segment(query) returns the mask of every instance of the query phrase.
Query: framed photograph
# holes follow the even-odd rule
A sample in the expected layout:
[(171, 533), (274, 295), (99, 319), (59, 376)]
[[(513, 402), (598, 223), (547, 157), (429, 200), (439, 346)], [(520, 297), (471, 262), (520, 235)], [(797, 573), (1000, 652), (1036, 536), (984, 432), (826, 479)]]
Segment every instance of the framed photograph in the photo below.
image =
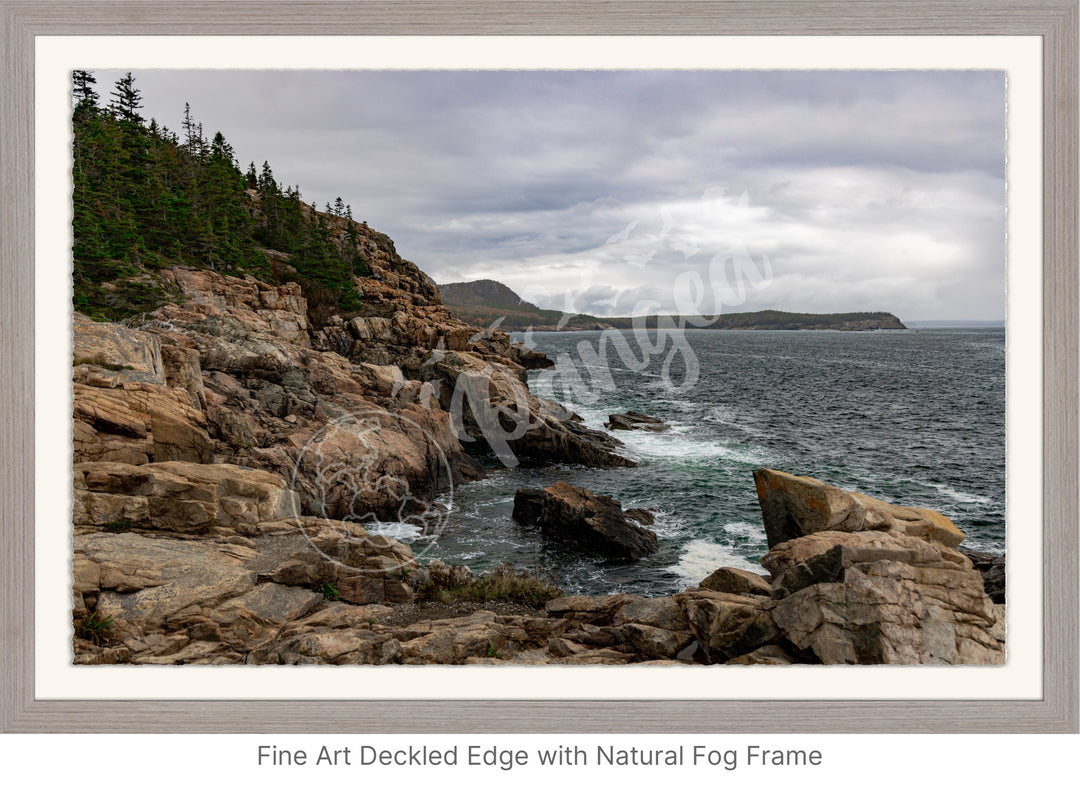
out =
[(1077, 732), (1077, 364), (1077, 2), (531, 2), (188, 3), (0, 2), (4, 41), (0, 318), (3, 322), (4, 732), (441, 732), (634, 733)]

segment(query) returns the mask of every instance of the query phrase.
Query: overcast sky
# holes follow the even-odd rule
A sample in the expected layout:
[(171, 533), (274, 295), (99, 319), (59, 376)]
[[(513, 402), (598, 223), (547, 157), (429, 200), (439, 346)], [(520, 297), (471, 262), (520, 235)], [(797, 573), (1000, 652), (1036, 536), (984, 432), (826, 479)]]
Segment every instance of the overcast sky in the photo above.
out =
[[(234, 147), (242, 166), (269, 161), (279, 182), (299, 185), (305, 200), (322, 205), (340, 195), (359, 218), (394, 238), (398, 250), (440, 283), (495, 278), (540, 306), (609, 316), (700, 307), (703, 313), (771, 308), (812, 312), (886, 310), (904, 320), (1005, 318), (1005, 77), (1003, 72), (509, 72), (135, 71), (147, 116), (179, 132), (185, 101), (209, 138), (219, 129)], [(119, 73), (100, 71), (98, 89), (105, 99)]]

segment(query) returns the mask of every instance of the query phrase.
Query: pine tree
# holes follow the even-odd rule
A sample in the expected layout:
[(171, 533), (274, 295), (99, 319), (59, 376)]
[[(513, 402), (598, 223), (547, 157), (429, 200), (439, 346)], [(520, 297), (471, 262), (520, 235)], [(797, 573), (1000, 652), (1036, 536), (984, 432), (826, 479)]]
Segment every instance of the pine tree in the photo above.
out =
[(125, 76), (117, 81), (111, 94), (115, 98), (109, 105), (109, 109), (121, 120), (133, 124), (141, 124), (144, 120), (137, 112), (142, 106), (141, 92), (134, 85), (134, 78), (129, 71)]
[[(308, 302), (313, 326), (335, 313), (360, 309), (359, 297), (352, 276), (357, 267), (359, 245), (355, 227), (349, 222), (348, 243), (336, 240), (328, 218), (302, 202), (299, 188), (279, 186), (267, 161), (260, 174), (252, 161), (245, 174), (238, 167), (232, 147), (219, 131), (208, 144), (187, 105), (182, 139), (153, 120), (145, 127), (138, 112), (142, 100), (130, 74), (118, 81), (108, 111), (97, 110), (90, 102), (91, 80), (73, 78), (73, 156), (74, 307), (88, 315), (113, 320), (154, 309), (170, 297), (154, 273), (161, 268), (177, 265), (250, 272), (269, 281), (298, 280)], [(289, 255), (291, 270), (271, 268), (263, 249), (273, 249)], [(339, 197), (332, 210), (335, 215), (352, 215)], [(245, 190), (253, 186), (261, 192), (255, 204)]]
[(267, 161), (264, 161), (261, 174), (258, 181), (258, 188), (264, 195), (269, 194), (279, 194), (278, 186), (274, 178), (271, 167)]
[(93, 90), (92, 86), (96, 84), (96, 80), (91, 72), (83, 70), (75, 70), (73, 73), (73, 95), (76, 101), (76, 107), (88, 107), (96, 109), (99, 97), (97, 93)]
[(222, 133), (218, 130), (215, 134), (210, 146), (210, 154), (212, 158), (227, 162), (230, 166), (234, 166), (234, 152), (232, 147), (226, 140)]
[(184, 114), (182, 124), (182, 129), (184, 133), (184, 144), (186, 149), (190, 155), (194, 156), (197, 152), (196, 133), (196, 125), (193, 119), (189, 103), (185, 101), (184, 110)]

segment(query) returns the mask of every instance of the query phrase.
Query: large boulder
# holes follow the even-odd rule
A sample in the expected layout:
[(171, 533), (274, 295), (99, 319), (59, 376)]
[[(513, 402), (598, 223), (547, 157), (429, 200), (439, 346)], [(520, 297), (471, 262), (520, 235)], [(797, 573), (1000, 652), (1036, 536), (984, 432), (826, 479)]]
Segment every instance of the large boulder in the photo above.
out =
[(771, 586), (767, 579), (757, 574), (741, 569), (729, 567), (721, 567), (711, 574), (700, 583), (700, 588), (726, 593), (745, 595), (757, 595), (770, 596), (772, 592)]
[(826, 664), (1000, 664), (1004, 658), (1003, 646), (995, 631), (998, 621), (993, 604), (984, 592), (982, 578), (963, 555), (942, 544), (896, 532), (820, 532), (775, 546), (761, 561), (774, 574), (773, 595), (778, 600), (771, 616), (786, 639), (798, 652)]
[(509, 346), (509, 352), (511, 359), (523, 367), (528, 370), (545, 369), (554, 367), (555, 363), (545, 353), (531, 349), (520, 343), (514, 343)]
[(783, 638), (770, 613), (775, 603), (769, 598), (722, 593), (705, 589), (695, 589), (676, 596), (689, 622), (691, 630), (709, 662), (723, 662), (751, 652), (765, 645), (780, 643)]
[(521, 489), (515, 497), (514, 519), (523, 524), (539, 526), (544, 536), (571, 542), (610, 558), (626, 560), (638, 559), (658, 551), (656, 534), (631, 521), (617, 500), (560, 481), (540, 491)]
[(954, 548), (964, 540), (964, 535), (948, 518), (933, 510), (894, 505), (856, 492), (846, 491), (813, 478), (798, 476), (770, 469), (759, 469), (753, 473), (769, 546), (773, 547), (784, 542), (821, 531), (847, 532), (870, 531), (892, 531), (911, 535)]

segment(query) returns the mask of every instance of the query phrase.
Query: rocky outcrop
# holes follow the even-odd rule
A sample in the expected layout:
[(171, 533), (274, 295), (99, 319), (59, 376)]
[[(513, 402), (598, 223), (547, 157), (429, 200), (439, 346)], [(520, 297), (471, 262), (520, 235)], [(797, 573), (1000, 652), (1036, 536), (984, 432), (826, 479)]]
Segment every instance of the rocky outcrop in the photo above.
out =
[[(157, 520), (153, 531), (135, 525), (133, 531), (117, 532), (110, 525), (101, 530), (76, 527), (73, 578), (77, 661), (147, 664), (221, 664), (261, 661), (251, 653), (263, 651), (264, 661), (271, 661), (268, 649), (287, 647), (293, 622), (303, 622), (308, 631), (324, 634), (338, 624), (356, 626), (390, 610), (385, 604), (407, 602), (413, 597), (405, 578), (416, 565), (409, 547), (384, 537), (372, 535), (356, 524), (307, 517), (249, 523), (245, 537), (226, 527), (213, 528), (197, 541), (186, 537), (187, 531), (170, 532)], [(88, 639), (88, 621), (98, 623), (97, 636)]]
[(597, 467), (633, 467), (635, 462), (617, 453), (622, 444), (604, 432), (585, 427), (578, 416), (555, 402), (533, 395), (515, 372), (504, 364), (487, 360), (473, 353), (451, 351), (434, 353), (427, 375), (438, 385), (443, 408), (454, 414), (459, 437), (495, 452), (506, 464), (513, 465), (520, 460), (536, 462), (566, 462)]
[[(982, 578), (965, 555), (939, 542), (895, 531), (820, 531), (774, 546), (761, 562), (771, 577), (721, 567), (695, 588), (656, 599), (627, 594), (558, 597), (539, 609), (495, 603), (434, 605), (431, 615), (412, 601), (415, 589), (437, 578), (447, 588), (473, 579), (464, 567), (418, 566), (409, 548), (356, 524), (313, 517), (265, 518), (266, 512), (247, 508), (241, 518), (217, 519), (193, 533), (186, 520), (137, 520), (76, 526), (74, 568), (75, 661), (86, 663), (185, 664), (639, 664), (643, 665), (936, 664), (1001, 664), (1004, 659), (1004, 605), (994, 605), (983, 591)], [(198, 500), (211, 476), (183, 478), (184, 462), (140, 465), (138, 478), (122, 475), (115, 464), (91, 464), (79, 472), (101, 494), (126, 499)], [(568, 486), (521, 495), (519, 515), (542, 518), (548, 500), (609, 503)], [(247, 482), (279, 489), (266, 474), (251, 470)], [(225, 498), (220, 479), (214, 492), (222, 509)], [(221, 479), (233, 479), (237, 469), (222, 468)]]
[(670, 429), (670, 425), (655, 417), (635, 411), (628, 411), (621, 414), (613, 414), (609, 416), (605, 426), (610, 430), (638, 430), (654, 432), (665, 432)]
[(126, 379), (161, 385), (166, 384), (160, 342), (156, 336), (115, 324), (96, 322), (76, 312), (73, 317), (73, 366), (89, 365), (112, 371), (124, 370), (133, 373)]
[(776, 546), (762, 561), (774, 573), (773, 596), (779, 600), (772, 617), (794, 647), (826, 664), (999, 664), (1004, 659), (1000, 643), (992, 631), (996, 622), (993, 602), (984, 594), (981, 577), (956, 550), (904, 534), (884, 532), (822, 533)]
[(985, 592), (983, 578), (967, 557), (954, 548), (965, 538), (946, 517), (928, 510), (896, 506), (856, 493), (846, 492), (814, 480), (761, 469), (754, 474), (771, 549), (761, 563), (772, 575), (771, 592), (777, 604), (772, 617), (791, 647), (806, 658), (829, 664), (1000, 664), (1005, 656), (1000, 614)]
[(74, 418), (73, 445), (75, 461), (106, 461), (139, 464), (156, 461), (182, 460), (196, 462), (210, 462), (213, 457), (213, 444), (207, 431), (208, 425), (195, 387), (195, 397), (168, 374), (177, 364), (173, 355), (163, 353), (159, 339), (154, 335), (113, 324), (96, 323), (80, 315), (75, 315), (73, 341)]
[[(353, 520), (429, 518), (434, 499), (452, 485), (482, 477), (481, 464), (471, 455), (495, 452), (505, 463), (555, 461), (607, 466), (633, 464), (617, 453), (618, 441), (583, 426), (574, 414), (527, 391), (527, 369), (547, 364), (545, 356), (510, 342), (508, 334), (494, 329), (479, 332), (451, 318), (431, 280), (397, 254), (390, 239), (366, 226), (353, 224), (369, 271), (355, 282), (364, 305), (362, 316), (322, 315), (314, 322), (299, 284), (277, 284), (182, 267), (161, 271), (161, 279), (179, 298), (145, 317), (137, 329), (75, 317), (74, 462), (115, 462), (137, 465), (174, 461), (242, 465), (277, 473), (299, 494), (302, 513)], [(343, 217), (323, 217), (342, 244), (351, 231)], [(287, 255), (273, 253), (275, 267), (288, 271)]]
[(635, 560), (658, 551), (655, 533), (630, 520), (636, 510), (624, 512), (619, 501), (564, 482), (558, 482), (542, 490), (519, 489), (516, 494), (513, 518), (522, 524), (539, 526), (544, 536), (570, 542), (590, 551), (615, 559)]
[(147, 529), (186, 533), (204, 533), (215, 527), (233, 528), (238, 533), (247, 533), (259, 522), (299, 514), (299, 499), (282, 478), (265, 471), (231, 465), (181, 462), (152, 463), (141, 465), (101, 462), (74, 465), (74, 492), (73, 521), (75, 525), (99, 526), (120, 523)]
[(890, 531), (907, 534), (952, 547), (958, 546), (965, 537), (948, 518), (933, 510), (893, 505), (856, 492), (849, 492), (808, 477), (795, 476), (784, 472), (761, 468), (753, 473), (769, 546), (821, 531), (855, 532), (860, 531)]
[[(477, 332), (450, 318), (433, 285), (416, 268), (385, 250), (371, 261), (376, 268), (370, 277), (356, 280), (364, 301), (364, 315), (347, 321), (334, 315), (317, 331), (307, 322), (305, 301), (294, 283), (278, 286), (201, 271), (172, 270), (165, 273), (184, 297), (183, 302), (161, 308), (148, 328), (176, 360), (172, 385), (203, 405), (217, 456), (279, 472), (303, 462), (296, 448), (300, 437), (310, 437), (339, 417), (369, 412), (384, 423), (399, 421), (397, 432), (415, 443), (419, 432), (401, 425), (407, 421), (424, 433), (413, 454), (426, 456), (423, 463), (409, 463), (409, 472), (400, 479), (414, 491), (433, 486), (424, 479), (435, 455), (441, 455), (454, 483), (478, 477), (480, 467), (466, 455), (461, 443), (504, 452), (504, 459), (554, 460), (597, 465), (629, 465), (630, 461), (614, 453), (619, 444), (605, 434), (582, 427), (571, 413), (528, 392), (524, 362), (534, 367), (543, 357), (511, 342), (505, 332)], [(491, 414), (505, 414), (506, 404), (521, 405), (520, 423), (500, 432), (491, 425)], [(391, 453), (399, 457), (399, 441)]]
[[(481, 465), (466, 451), (508, 449), (504, 458), (629, 466), (612, 438), (584, 427), (573, 413), (527, 392), (527, 370), (550, 364), (544, 355), (513, 344), (501, 330), (475, 330), (451, 318), (430, 279), (397, 254), (387, 236), (354, 224), (369, 271), (355, 282), (364, 306), (361, 316), (343, 316), (310, 309), (299, 285), (179, 268), (160, 272), (163, 283), (180, 297), (128, 327), (75, 317), (73, 346), (75, 585), (78, 660), (88, 662), (171, 663), (405, 661), (430, 653), (402, 633), (361, 633), (385, 606), (408, 602), (414, 593), (406, 578), (417, 568), (408, 547), (368, 533), (362, 525), (386, 519), (437, 528), (445, 512), (433, 500), (451, 485), (482, 477)], [(522, 401), (528, 429), (506, 443), (485, 419), (511, 401)], [(497, 384), (454, 396), (463, 371), (494, 369)], [(339, 242), (350, 233), (343, 217), (326, 217)], [(455, 650), (455, 660), (488, 658), (487, 651)], [(288, 255), (269, 253), (276, 270), (288, 273)], [(535, 633), (551, 626), (529, 623)]]

